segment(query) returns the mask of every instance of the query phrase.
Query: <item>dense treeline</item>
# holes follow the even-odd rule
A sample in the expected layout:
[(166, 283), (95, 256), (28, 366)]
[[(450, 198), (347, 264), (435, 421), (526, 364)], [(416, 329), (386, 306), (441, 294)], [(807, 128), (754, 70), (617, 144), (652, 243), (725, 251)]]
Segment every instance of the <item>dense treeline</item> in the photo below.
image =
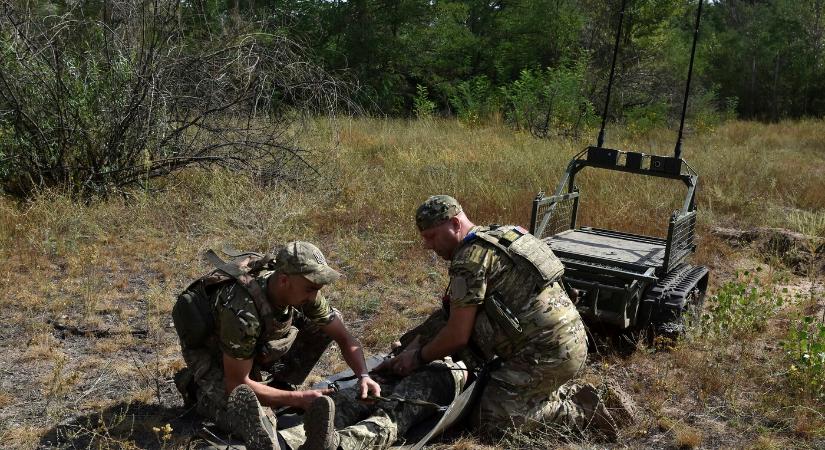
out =
[[(551, 110), (550, 119), (575, 124), (577, 120), (587, 120), (594, 105), (601, 110), (620, 0), (351, 0), (347, 1), (307, 0), (203, 0), (192, 4), (202, 8), (204, 20), (214, 24), (226, 17), (276, 21), (312, 48), (328, 69), (346, 70), (362, 87), (359, 102), (372, 111), (395, 115), (436, 112), (471, 116), (499, 111), (516, 122), (529, 120), (532, 113), (547, 121), (547, 109)], [(769, 120), (825, 114), (825, 45), (823, 41), (825, 0), (718, 0), (705, 3), (696, 71), (697, 79), (693, 112), (709, 115), (711, 110), (734, 113), (743, 118)], [(697, 0), (628, 0), (617, 77), (615, 104), (610, 106), (616, 117), (628, 117), (642, 125), (676, 115), (683, 93)], [(545, 113), (531, 112), (529, 106)]]
[[(333, 113), (344, 105), (348, 110), (395, 116), (454, 116), (468, 123), (498, 119), (539, 136), (576, 135), (599, 124), (622, 0), (15, 0), (0, 3), (0, 184), (5, 192), (25, 195), (37, 186), (69, 186), (73, 191), (100, 192), (133, 184), (195, 163), (254, 168), (272, 180), (295, 178), (279, 168), (302, 163), (301, 149), (295, 145), (295, 117)], [(705, 3), (687, 123), (694, 130), (709, 129), (725, 118), (772, 120), (825, 115), (825, 0), (718, 0)], [(609, 119), (623, 121), (631, 133), (674, 124), (681, 110), (698, 0), (627, 0)], [(261, 154), (274, 164), (260, 167)]]
[[(518, 124), (548, 121), (567, 126), (592, 119), (594, 106), (601, 110), (621, 0), (196, 0), (177, 2), (180, 31), (195, 39), (205, 35), (230, 35), (277, 27), (310, 49), (321, 65), (359, 84), (358, 103), (371, 112), (394, 115), (442, 113), (470, 118), (500, 112)], [(743, 118), (768, 120), (825, 115), (825, 0), (706, 0), (696, 69), (695, 112), (708, 115), (713, 111), (734, 113)], [(697, 0), (627, 0), (613, 110), (614, 117), (629, 118), (643, 126), (675, 115), (683, 93)], [(124, 19), (117, 14), (125, 0), (31, 1), (41, 13), (57, 13), (73, 5), (110, 23)]]

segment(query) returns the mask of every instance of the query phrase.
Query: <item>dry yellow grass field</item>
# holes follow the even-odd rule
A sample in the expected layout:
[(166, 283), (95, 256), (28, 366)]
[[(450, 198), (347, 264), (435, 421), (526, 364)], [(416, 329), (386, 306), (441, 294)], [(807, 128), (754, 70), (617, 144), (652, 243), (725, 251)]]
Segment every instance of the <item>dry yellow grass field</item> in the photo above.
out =
[[(194, 420), (182, 408), (169, 378), (182, 365), (170, 313), (177, 291), (208, 268), (199, 256), (228, 242), (238, 248), (263, 251), (291, 239), (315, 241), (346, 278), (324, 290), (371, 353), (383, 353), (394, 338), (434, 308), (446, 282), (446, 265), (421, 247), (412, 218), (416, 206), (432, 193), (448, 193), (458, 198), (476, 223), (528, 223), (531, 200), (539, 190), (552, 191), (569, 159), (590, 142), (540, 140), (498, 125), (471, 127), (452, 120), (412, 121), (344, 118), (336, 123), (318, 122), (319, 134), (308, 141), (321, 176), (299, 185), (260, 186), (246, 176), (218, 171), (188, 171), (157, 182), (149, 189), (86, 204), (50, 190), (23, 204), (0, 197), (0, 372), (0, 448), (178, 448), (188, 445)], [(644, 414), (639, 423), (625, 429), (615, 447), (702, 448), (825, 448), (825, 375), (797, 360), (792, 344), (805, 316), (812, 317), (811, 330), (825, 321), (821, 243), (825, 235), (825, 121), (771, 123), (731, 122), (705, 134), (686, 137), (683, 155), (700, 174), (698, 198), (700, 247), (694, 261), (710, 266), (712, 280), (705, 318), (684, 340), (653, 348), (641, 343), (629, 357), (606, 349), (593, 353), (585, 377), (613, 378), (634, 396)], [(681, 196), (680, 187), (633, 176), (583, 176), (583, 224), (661, 235)], [(569, 439), (547, 429), (507, 435), (502, 442), (480, 442), (469, 436), (439, 447), (532, 448), (606, 446), (586, 436)], [(770, 226), (812, 236), (802, 248), (736, 245), (712, 232), (717, 228), (749, 229)], [(608, 146), (671, 155), (675, 133), (664, 130), (638, 137), (617, 130), (608, 133)], [(315, 375), (344, 367), (333, 350)]]

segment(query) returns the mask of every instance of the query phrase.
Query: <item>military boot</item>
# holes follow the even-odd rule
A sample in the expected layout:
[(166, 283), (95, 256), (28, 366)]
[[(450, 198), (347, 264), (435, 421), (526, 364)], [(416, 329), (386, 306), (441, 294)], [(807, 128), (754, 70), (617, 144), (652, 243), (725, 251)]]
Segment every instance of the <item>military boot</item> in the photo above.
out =
[(635, 422), (639, 415), (638, 408), (632, 398), (615, 382), (610, 381), (605, 383), (602, 389), (602, 399), (611, 416), (619, 427), (631, 425)]
[(573, 400), (582, 410), (584, 414), (583, 418), (585, 422), (582, 425), (582, 431), (588, 430), (600, 434), (609, 441), (615, 441), (618, 436), (618, 428), (615, 421), (602, 400), (596, 388), (589, 384), (582, 384), (573, 396)]
[(334, 428), (335, 410), (335, 406), (333, 400), (327, 396), (321, 396), (314, 400), (304, 417), (304, 426), (307, 438), (306, 442), (298, 450), (338, 450), (340, 443), (340, 437)]
[(230, 420), (232, 427), (232, 432), (243, 438), (248, 450), (280, 450), (276, 434), (276, 426), (260, 404), (253, 390), (247, 384), (241, 384), (233, 390), (228, 400), (228, 411), (231, 416)]

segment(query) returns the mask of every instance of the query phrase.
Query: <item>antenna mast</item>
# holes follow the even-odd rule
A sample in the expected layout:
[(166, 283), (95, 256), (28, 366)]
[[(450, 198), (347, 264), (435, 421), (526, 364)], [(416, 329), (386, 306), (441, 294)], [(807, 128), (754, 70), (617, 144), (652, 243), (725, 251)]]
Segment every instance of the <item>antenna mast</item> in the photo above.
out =
[(678, 136), (675, 148), (675, 158), (681, 158), (682, 148), (681, 150), (683, 130), (690, 87), (696, 47), (696, 44), (698, 40), (700, 22), (703, 0), (700, 0), (695, 23), (694, 32), (689, 69), (685, 91)]
[(603, 111), (601, 127), (598, 137), (597, 143), (597, 147), (602, 147), (604, 140), (604, 133), (612, 86), (614, 79), (614, 75), (617, 55), (619, 47), (619, 43), (621, 34), (623, 21), (625, 10), (625, 0), (622, 0), (621, 6), (621, 10), (619, 14), (619, 23), (616, 35), (609, 79), (606, 98)]

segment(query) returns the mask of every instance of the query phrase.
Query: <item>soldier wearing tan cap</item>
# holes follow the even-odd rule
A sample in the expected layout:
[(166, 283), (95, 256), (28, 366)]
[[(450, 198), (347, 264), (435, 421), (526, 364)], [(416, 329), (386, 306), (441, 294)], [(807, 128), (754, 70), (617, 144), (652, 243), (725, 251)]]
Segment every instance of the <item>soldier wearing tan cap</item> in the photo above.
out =
[(335, 341), (350, 368), (359, 376), (359, 396), (380, 395), (380, 386), (369, 377), (360, 342), (348, 331), (339, 314), (318, 291), (341, 276), (329, 266), (320, 250), (309, 242), (295, 241), (287, 244), (260, 270), (249, 272), (239, 270), (237, 265), (216, 263), (218, 270), (196, 281), (180, 296), (173, 313), (191, 383), (183, 383), (182, 392), (191, 394), (198, 413), (213, 420), (224, 430), (241, 435), (250, 449), (270, 449), (279, 447), (275, 431), (275, 419), (268, 407), (291, 406), (307, 410), (315, 400), (330, 392), (326, 390), (291, 390), (290, 386), (302, 383), (331, 341)]

